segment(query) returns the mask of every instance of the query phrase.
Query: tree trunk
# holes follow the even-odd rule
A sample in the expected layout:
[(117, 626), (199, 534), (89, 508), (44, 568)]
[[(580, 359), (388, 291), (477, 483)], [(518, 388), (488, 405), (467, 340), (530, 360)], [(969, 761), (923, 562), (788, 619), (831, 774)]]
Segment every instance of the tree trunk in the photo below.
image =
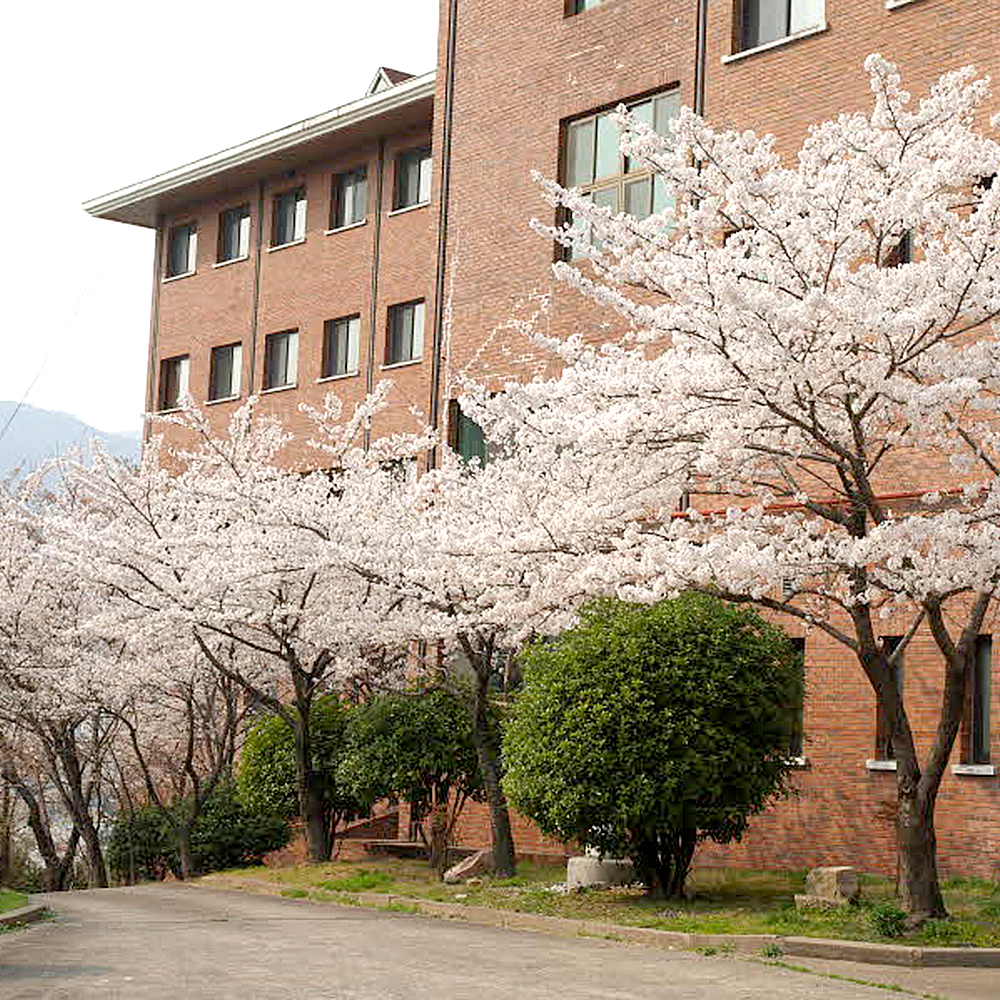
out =
[(294, 725), (297, 790), (300, 816), (305, 832), (309, 860), (315, 862), (323, 862), (329, 859), (330, 845), (325, 812), (316, 774), (312, 766), (312, 749), (308, 715), (310, 707), (296, 705), (297, 713)]
[(917, 922), (930, 918), (948, 916), (940, 889), (937, 868), (933, 797), (929, 799), (911, 782), (900, 779), (897, 830), (898, 840), (898, 893), (902, 908)]
[(177, 830), (176, 834), (178, 851), (180, 862), (180, 880), (185, 881), (190, 880), (192, 873), (191, 857), (190, 834), (190, 830), (186, 825)]
[(431, 829), (429, 847), (429, 860), (431, 869), (442, 877), (447, 868), (448, 840), (448, 812), (447, 797), (444, 802), (438, 801), (431, 810), (430, 819)]
[(635, 851), (634, 859), (638, 873), (645, 881), (649, 895), (659, 898), (680, 899), (684, 898), (684, 889), (697, 841), (697, 830), (685, 829), (678, 832), (654, 835), (633, 834), (632, 840)]
[(12, 855), (12, 849), (14, 800), (9, 784), (0, 781), (0, 885), (9, 884)]

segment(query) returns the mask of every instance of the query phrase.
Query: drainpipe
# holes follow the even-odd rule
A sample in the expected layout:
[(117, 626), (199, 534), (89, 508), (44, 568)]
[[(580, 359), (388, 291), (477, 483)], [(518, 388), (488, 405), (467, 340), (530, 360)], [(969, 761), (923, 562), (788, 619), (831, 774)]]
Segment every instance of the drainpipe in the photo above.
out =
[[(154, 271), (151, 307), (149, 349), (147, 369), (146, 414), (152, 413), (156, 407), (156, 389), (159, 330), (159, 317), (162, 276), (163, 241), (165, 218), (161, 212), (157, 217), (154, 258)], [(148, 442), (152, 430), (150, 420), (144, 420), (143, 437), (144, 443)]]
[(708, 4), (708, 0), (697, 0), (696, 38), (696, 53), (694, 79), (694, 111), (699, 115), (704, 116), (705, 90), (706, 57), (707, 43), (706, 39)]
[(261, 180), (258, 184), (257, 213), (257, 219), (254, 264), (253, 293), (251, 321), (247, 395), (253, 395), (255, 388), (255, 378), (259, 317), (259, 305), (262, 280), (262, 255), (264, 224), (265, 181)]
[[(440, 427), (440, 388), (445, 297), (450, 190), (450, 178), (455, 80), (456, 32), (458, 0), (449, 0), (445, 88), (443, 115), (438, 232), (436, 259), (435, 302), (432, 357), (430, 413), (430, 424), (435, 431)], [(430, 452), (428, 460), (429, 467), (434, 468), (437, 460), (437, 447)]]
[[(384, 137), (379, 140), (375, 198), (375, 214), (373, 232), (373, 249), (370, 288), (369, 330), (367, 358), (366, 392), (370, 395), (373, 391), (376, 356), (375, 348), (378, 314), (378, 298), (380, 255), (380, 240), (385, 162), (385, 141)], [(364, 438), (364, 445), (366, 452), (370, 446), (372, 432), (370, 425), (365, 427)]]

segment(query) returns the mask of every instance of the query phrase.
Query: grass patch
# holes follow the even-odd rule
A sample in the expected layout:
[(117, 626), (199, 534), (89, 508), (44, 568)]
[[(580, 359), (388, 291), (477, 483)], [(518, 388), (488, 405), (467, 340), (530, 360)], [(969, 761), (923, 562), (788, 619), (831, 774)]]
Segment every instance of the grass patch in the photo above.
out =
[(362, 891), (389, 892), (395, 881), (391, 874), (377, 869), (359, 869), (353, 873), (315, 883), (318, 887), (329, 891), (340, 892), (358, 892)]
[(280, 890), (280, 895), (284, 897), (297, 898), (305, 898), (310, 894), (304, 889), (296, 887), (291, 887)]
[(28, 896), (14, 891), (0, 889), (0, 913), (11, 910), (21, 908), (28, 905)]
[(565, 865), (519, 864), (517, 877), (509, 879), (484, 878), (480, 884), (443, 885), (420, 859), (371, 858), (359, 863), (338, 861), (279, 869), (249, 868), (228, 874), (266, 880), (286, 888), (298, 888), (315, 898), (337, 898), (339, 894), (368, 891), (454, 903), (692, 933), (751, 934), (822, 937), (922, 946), (958, 946), (1000, 947), (1000, 890), (996, 883), (978, 879), (951, 879), (942, 886), (951, 919), (930, 921), (914, 933), (898, 926), (891, 912), (897, 907), (892, 880), (876, 876), (862, 876), (862, 905), (832, 910), (797, 911), (794, 905), (793, 894), (804, 891), (805, 870), (771, 872), (710, 868), (696, 869), (687, 886), (688, 898), (678, 902), (650, 898), (638, 889), (624, 887), (567, 894), (550, 891), (565, 878)]

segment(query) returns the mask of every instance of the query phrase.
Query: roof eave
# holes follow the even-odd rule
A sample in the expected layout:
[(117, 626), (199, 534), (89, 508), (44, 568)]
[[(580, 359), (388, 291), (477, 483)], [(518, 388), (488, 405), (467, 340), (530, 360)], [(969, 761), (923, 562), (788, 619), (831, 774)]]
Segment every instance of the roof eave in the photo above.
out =
[(185, 188), (224, 172), (248, 166), (322, 137), (434, 97), (435, 73), (430, 72), (374, 94), (171, 170), (83, 202), (84, 210), (95, 217), (153, 228), (157, 225), (158, 205), (165, 196), (178, 194)]

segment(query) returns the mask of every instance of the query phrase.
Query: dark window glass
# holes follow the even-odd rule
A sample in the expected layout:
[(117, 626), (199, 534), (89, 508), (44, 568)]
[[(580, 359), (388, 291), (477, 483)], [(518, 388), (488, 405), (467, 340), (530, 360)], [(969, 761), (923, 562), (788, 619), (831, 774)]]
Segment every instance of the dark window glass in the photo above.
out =
[(567, 5), (567, 14), (577, 14), (597, 6), (603, 1), (601, 0), (568, 0)]
[(195, 270), (196, 256), (196, 227), (193, 222), (172, 227), (169, 232), (166, 268), (166, 277), (174, 277), (190, 273)]
[(792, 728), (789, 744), (789, 756), (800, 758), (804, 755), (804, 687), (805, 665), (805, 639), (801, 637), (793, 637), (790, 641), (795, 651), (798, 674), (798, 685), (796, 701), (792, 708)]
[(969, 763), (988, 764), (990, 760), (990, 721), (992, 636), (979, 636), (977, 641), (970, 696), (970, 730)]
[(250, 214), (248, 204), (224, 211), (220, 216), (218, 252), (218, 263), (247, 257), (249, 248)]
[(326, 321), (324, 328), (324, 345), (322, 377), (330, 377), (338, 375), (352, 374), (358, 372), (360, 317), (353, 316)]
[(454, 428), (454, 450), (466, 462), (477, 460), (479, 465), (484, 465), (487, 460), (487, 450), (482, 428), (474, 420), (463, 413), (456, 402), (453, 408)]
[(239, 396), (241, 389), (242, 345), (237, 343), (213, 348), (211, 363), (209, 399), (216, 400)]
[(367, 210), (367, 186), (366, 167), (361, 168), (334, 176), (333, 187), (331, 229), (335, 229), (360, 223), (365, 221)]
[(264, 388), (269, 389), (295, 385), (297, 365), (297, 331), (285, 331), (267, 336), (265, 346)]
[(390, 307), (389, 316), (386, 364), (395, 364), (419, 359), (422, 355), (424, 324), (424, 302), (420, 300)]
[(882, 263), (884, 267), (897, 267), (912, 262), (913, 239), (911, 231), (907, 230), (900, 239), (883, 257)]
[(306, 202), (304, 188), (299, 188), (277, 195), (274, 200), (274, 214), (271, 245), (278, 246), (294, 242), (303, 238), (305, 234), (305, 222)]
[(810, 28), (819, 27), (823, 21), (825, 0), (742, 0), (742, 49), (748, 49), (771, 42)]
[[(892, 741), (889, 721), (881, 706), (877, 706), (875, 758), (879, 760), (894, 760), (896, 756)], [(899, 659), (895, 664), (894, 671), (896, 684), (901, 700), (903, 696), (905, 675), (903, 659)], [(883, 651), (888, 656), (892, 655), (902, 640), (902, 636), (883, 636), (882, 641)]]
[(402, 152), (397, 159), (393, 210), (401, 209), (428, 202), (430, 197), (431, 152), (429, 147), (422, 147)]
[(188, 392), (189, 380), (189, 356), (179, 356), (161, 361), (160, 382), (160, 410), (166, 410), (175, 409), (180, 405), (181, 397)]

